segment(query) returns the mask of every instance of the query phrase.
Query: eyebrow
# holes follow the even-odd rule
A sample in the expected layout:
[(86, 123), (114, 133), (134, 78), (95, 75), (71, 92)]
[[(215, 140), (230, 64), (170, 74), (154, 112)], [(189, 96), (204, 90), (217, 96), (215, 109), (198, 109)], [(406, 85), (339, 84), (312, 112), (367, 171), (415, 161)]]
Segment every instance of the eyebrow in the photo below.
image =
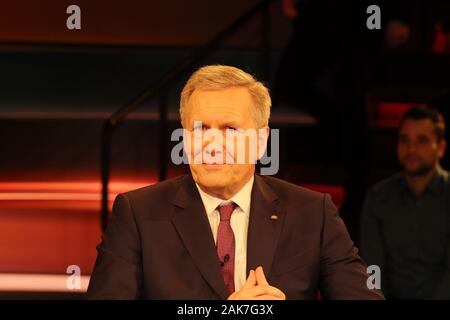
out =
[[(236, 123), (238, 122), (230, 121), (226, 121), (228, 122), (225, 122), (221, 124), (220, 124), (219, 128), (232, 127), (236, 128), (240, 126)], [(202, 123), (202, 127), (210, 128), (211, 127), (207, 124), (203, 122)]]
[[(416, 136), (414, 137), (421, 138), (430, 138), (429, 135), (425, 134), (419, 134)], [(401, 138), (409, 138), (409, 135), (405, 134), (399, 134), (398, 137)]]
[(229, 121), (227, 122), (226, 122), (222, 125), (225, 127), (238, 127), (237, 123), (233, 121)]

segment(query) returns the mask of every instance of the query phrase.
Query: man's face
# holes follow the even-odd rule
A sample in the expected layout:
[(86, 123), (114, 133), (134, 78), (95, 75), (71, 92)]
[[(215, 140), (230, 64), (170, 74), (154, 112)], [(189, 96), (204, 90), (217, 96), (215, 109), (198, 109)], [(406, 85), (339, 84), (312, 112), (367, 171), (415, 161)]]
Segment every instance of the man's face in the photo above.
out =
[(414, 120), (407, 119), (403, 123), (400, 129), (398, 138), (397, 151), (398, 159), (407, 174), (413, 176), (417, 176), (426, 174), (433, 170), (443, 156), (445, 151), (445, 140), (438, 140), (435, 131), (435, 126), (432, 121), (428, 119), (420, 120)]
[[(245, 144), (244, 149), (238, 149), (237, 139), (243, 130), (251, 129), (258, 130), (253, 115), (252, 108), (254, 108), (253, 101), (247, 89), (243, 87), (231, 87), (226, 89), (214, 90), (195, 90), (192, 94), (186, 107), (184, 127), (189, 131), (190, 143), (185, 141), (185, 149), (189, 158), (190, 168), (194, 179), (203, 190), (224, 191), (233, 193), (239, 191), (254, 173), (255, 163), (249, 160), (249, 143)], [(238, 152), (245, 152), (245, 161), (237, 162), (236, 156)], [(194, 127), (195, 122), (201, 122), (201, 126)]]

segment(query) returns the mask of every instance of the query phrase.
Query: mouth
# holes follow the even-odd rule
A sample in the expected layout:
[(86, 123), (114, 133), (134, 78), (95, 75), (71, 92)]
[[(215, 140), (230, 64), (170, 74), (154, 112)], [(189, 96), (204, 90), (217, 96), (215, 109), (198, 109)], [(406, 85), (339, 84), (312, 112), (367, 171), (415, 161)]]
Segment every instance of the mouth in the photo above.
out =
[(202, 167), (208, 170), (218, 170), (224, 168), (226, 164), (214, 163), (201, 163)]
[(203, 166), (219, 166), (224, 164), (224, 162), (221, 156), (215, 156), (207, 154), (205, 156), (204, 154), (201, 162)]
[(405, 161), (408, 162), (419, 162), (420, 160), (420, 158), (416, 157), (409, 157), (405, 158)]

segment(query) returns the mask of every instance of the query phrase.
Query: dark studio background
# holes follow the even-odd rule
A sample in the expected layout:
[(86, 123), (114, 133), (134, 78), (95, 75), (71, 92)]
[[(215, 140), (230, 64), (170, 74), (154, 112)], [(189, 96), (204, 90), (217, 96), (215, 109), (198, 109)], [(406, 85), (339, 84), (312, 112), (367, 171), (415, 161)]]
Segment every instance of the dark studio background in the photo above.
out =
[[(35, 274), (37, 280), (44, 275), (65, 275), (67, 265), (79, 265), (83, 275), (89, 276), (96, 256), (95, 247), (101, 238), (101, 160), (100, 156), (102, 127), (109, 116), (166, 75), (176, 65), (183, 61), (260, 1), (218, 1), (196, 0), (110, 2), (106, 1), (0, 1), (0, 276)], [(254, 74), (269, 85), (273, 100), (271, 127), (280, 129), (280, 178), (331, 194), (354, 240), (357, 244), (357, 226), (363, 198), (368, 187), (399, 170), (396, 159), (396, 127), (402, 114), (414, 104), (428, 102), (439, 108), (448, 119), (448, 91), (450, 87), (450, 5), (445, 1), (306, 1), (298, 1), (299, 17), (294, 21), (284, 16), (281, 1), (272, 1), (239, 27), (198, 64), (227, 64), (239, 67)], [(178, 127), (178, 98), (183, 84), (194, 68), (188, 68), (167, 89), (147, 100), (115, 129), (112, 137), (111, 158), (110, 201), (118, 193), (187, 172), (188, 167), (171, 165), (168, 157), (172, 143), (164, 142), (167, 133)], [(84, 293), (67, 291), (56, 280), (55, 289), (15, 287), (2, 286), (0, 297), (79, 297)], [(393, 47), (386, 43), (389, 21), (399, 21), (408, 26), (410, 34), (407, 42)], [(379, 4), (382, 15), (382, 30), (366, 29), (366, 7), (371, 4)], [(72, 4), (80, 5), (82, 30), (66, 29), (66, 7)], [(159, 112), (162, 103), (167, 106), (167, 122), (161, 123)], [(449, 159), (447, 155), (442, 165), (448, 169)], [(167, 149), (166, 158), (160, 154)]]

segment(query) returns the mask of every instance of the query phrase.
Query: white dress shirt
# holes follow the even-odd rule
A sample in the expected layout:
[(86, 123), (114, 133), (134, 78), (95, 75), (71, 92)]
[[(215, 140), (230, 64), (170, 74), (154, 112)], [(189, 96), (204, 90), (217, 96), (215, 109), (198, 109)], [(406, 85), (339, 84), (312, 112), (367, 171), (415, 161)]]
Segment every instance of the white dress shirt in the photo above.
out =
[(218, 205), (227, 204), (233, 201), (237, 206), (232, 215), (230, 223), (235, 237), (235, 270), (234, 274), (235, 290), (237, 291), (241, 289), (245, 283), (246, 279), (247, 251), (247, 239), (249, 218), (251, 201), (251, 195), (254, 179), (253, 174), (251, 178), (242, 189), (229, 200), (222, 200), (206, 193), (196, 184), (206, 211), (213, 235), (215, 243), (217, 243), (217, 231), (220, 221), (220, 215), (217, 209)]

